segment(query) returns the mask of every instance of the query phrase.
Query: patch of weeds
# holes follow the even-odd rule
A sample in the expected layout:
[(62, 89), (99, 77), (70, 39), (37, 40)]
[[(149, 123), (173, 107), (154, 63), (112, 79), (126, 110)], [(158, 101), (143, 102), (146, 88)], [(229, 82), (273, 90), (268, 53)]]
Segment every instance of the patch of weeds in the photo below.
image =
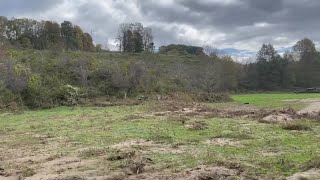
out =
[(34, 170), (34, 169), (27, 167), (23, 167), (21, 170), (21, 175), (24, 177), (30, 177), (36, 174)]
[(129, 115), (123, 118), (125, 119), (122, 120), (129, 121), (137, 120), (141, 119), (145, 119), (146, 118), (140, 115)]
[(88, 149), (82, 150), (79, 155), (79, 157), (89, 158), (93, 157), (97, 157), (105, 155), (106, 153), (110, 151), (109, 148), (90, 148)]
[(185, 126), (190, 130), (204, 130), (208, 128), (208, 124), (204, 121), (195, 121)]
[(250, 134), (250, 133), (243, 132), (239, 131), (222, 131), (221, 133), (217, 135), (212, 137), (213, 139), (215, 138), (219, 138), (234, 139), (253, 139), (253, 138)]
[(309, 125), (301, 123), (287, 123), (289, 124), (282, 125), (282, 129), (289, 130), (304, 131), (309, 131), (313, 129), (309, 126)]
[(265, 159), (262, 161), (258, 163), (259, 167), (261, 168), (266, 172), (270, 171), (272, 169), (273, 172), (278, 171), (285, 172), (283, 173), (288, 173), (294, 169), (297, 169), (298, 167), (297, 163), (296, 163), (291, 159), (290, 159), (284, 155), (280, 157), (276, 157)]
[(316, 157), (306, 163), (305, 164), (303, 167), (304, 170), (308, 170), (314, 168), (320, 168), (320, 156), (318, 157)]
[(134, 151), (123, 152), (121, 151), (116, 151), (112, 153), (110, 153), (112, 154), (107, 157), (108, 162), (109, 161), (116, 161), (124, 159), (130, 159), (136, 156), (136, 152)]
[(217, 102), (230, 102), (234, 101), (229, 94), (225, 93), (200, 93), (202, 94), (198, 94), (197, 99), (202, 102), (208, 102), (212, 103)]
[(222, 166), (227, 168), (230, 169), (234, 169), (238, 171), (240, 173), (246, 172), (245, 171), (245, 166), (240, 163), (241, 162), (225, 161), (217, 161), (215, 164), (218, 166)]
[(172, 136), (170, 133), (170, 130), (168, 129), (164, 129), (156, 127), (153, 128), (150, 128), (148, 134), (149, 134), (148, 136), (148, 140), (151, 140), (157, 143), (163, 143), (167, 142), (168, 143), (172, 143), (174, 138), (173, 138), (175, 135), (174, 131)]
[(180, 123), (184, 124), (191, 119), (187, 117), (182, 115), (171, 115), (167, 117), (167, 120), (170, 121), (180, 122)]
[(137, 156), (133, 157), (128, 157), (124, 159), (122, 159), (116, 162), (121, 163), (117, 166), (122, 169), (129, 175), (136, 174), (140, 174), (144, 172), (145, 171), (145, 167), (148, 163), (149, 164), (154, 162), (149, 158), (145, 158), (140, 156)]

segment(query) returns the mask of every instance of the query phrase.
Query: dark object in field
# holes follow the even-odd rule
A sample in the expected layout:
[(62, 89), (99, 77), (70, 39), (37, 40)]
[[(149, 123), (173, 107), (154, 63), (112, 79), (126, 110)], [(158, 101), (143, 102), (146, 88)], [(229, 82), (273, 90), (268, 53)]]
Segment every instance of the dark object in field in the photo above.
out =
[(251, 104), (247, 102), (243, 104), (248, 105)]
[(308, 89), (304, 89), (293, 91), (296, 93), (320, 93), (320, 88), (306, 88)]

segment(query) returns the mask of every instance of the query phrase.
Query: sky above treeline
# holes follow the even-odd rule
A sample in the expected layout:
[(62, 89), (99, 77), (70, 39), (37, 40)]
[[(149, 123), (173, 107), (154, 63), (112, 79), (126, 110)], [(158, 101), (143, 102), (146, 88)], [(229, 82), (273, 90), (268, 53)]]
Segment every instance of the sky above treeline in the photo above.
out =
[(228, 53), (241, 60), (250, 57), (260, 48), (263, 43), (271, 43), (281, 52), (286, 50), (299, 40), (305, 37), (312, 39), (319, 48), (320, 35), (319, 31), (320, 27), (320, 0), (2, 0), (0, 8), (1, 16), (21, 18), (24, 17), (40, 20), (50, 20), (60, 22), (67, 20), (79, 25), (86, 31), (93, 34), (94, 42), (106, 45), (111, 49), (115, 49), (115, 37), (120, 23), (141, 22), (145, 26), (153, 28), (154, 40), (157, 47), (169, 44), (185, 44), (199, 46), (209, 45), (224, 50)]

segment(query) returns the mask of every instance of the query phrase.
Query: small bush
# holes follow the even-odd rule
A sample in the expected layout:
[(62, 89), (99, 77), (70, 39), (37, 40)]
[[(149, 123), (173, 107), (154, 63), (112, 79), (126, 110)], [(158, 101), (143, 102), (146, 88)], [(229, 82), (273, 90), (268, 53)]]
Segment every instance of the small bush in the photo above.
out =
[(65, 105), (76, 105), (78, 102), (80, 95), (80, 88), (69, 85), (64, 85), (66, 86), (62, 86), (60, 89), (59, 97), (62, 104)]
[(212, 102), (210, 103), (217, 102), (232, 102), (233, 100), (229, 94), (225, 93), (201, 93), (203, 94), (199, 94), (197, 99), (202, 102)]
[(23, 107), (21, 98), (20, 97), (20, 96), (13, 93), (5, 87), (3, 83), (0, 82), (0, 109), (13, 110), (18, 110)]

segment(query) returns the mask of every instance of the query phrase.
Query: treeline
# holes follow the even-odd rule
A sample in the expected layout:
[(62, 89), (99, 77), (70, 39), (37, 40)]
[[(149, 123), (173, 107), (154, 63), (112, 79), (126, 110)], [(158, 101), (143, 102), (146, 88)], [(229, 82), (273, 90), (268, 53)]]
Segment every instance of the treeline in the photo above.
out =
[(48, 49), (53, 50), (69, 50), (90, 51), (94, 51), (95, 47), (93, 43), (93, 40), (90, 34), (86, 33), (78, 26), (73, 24), (69, 21), (65, 21), (59, 25), (57, 22), (49, 21), (41, 21), (39, 22), (35, 20), (25, 18), (19, 19), (14, 18), (12, 19), (8, 19), (5, 17), (0, 17), (0, 39), (3, 43), (5, 39), (9, 44), (19, 48), (28, 49), (33, 49), (44, 50)]
[(151, 52), (153, 52), (155, 47), (153, 40), (153, 38), (152, 29), (148, 27), (144, 27), (141, 23), (124, 23), (119, 26), (118, 34), (116, 38), (118, 42), (120, 52), (133, 53), (140, 53), (144, 51)]
[(316, 49), (315, 44), (309, 39), (306, 38), (296, 43), (292, 48), (292, 51), (288, 51), (281, 56), (274, 48), (271, 44), (263, 44), (257, 55), (257, 61), (253, 63), (242, 66), (238, 88), (244, 90), (265, 90), (269, 91), (276, 90), (284, 90), (300, 88), (320, 87), (320, 53)]

